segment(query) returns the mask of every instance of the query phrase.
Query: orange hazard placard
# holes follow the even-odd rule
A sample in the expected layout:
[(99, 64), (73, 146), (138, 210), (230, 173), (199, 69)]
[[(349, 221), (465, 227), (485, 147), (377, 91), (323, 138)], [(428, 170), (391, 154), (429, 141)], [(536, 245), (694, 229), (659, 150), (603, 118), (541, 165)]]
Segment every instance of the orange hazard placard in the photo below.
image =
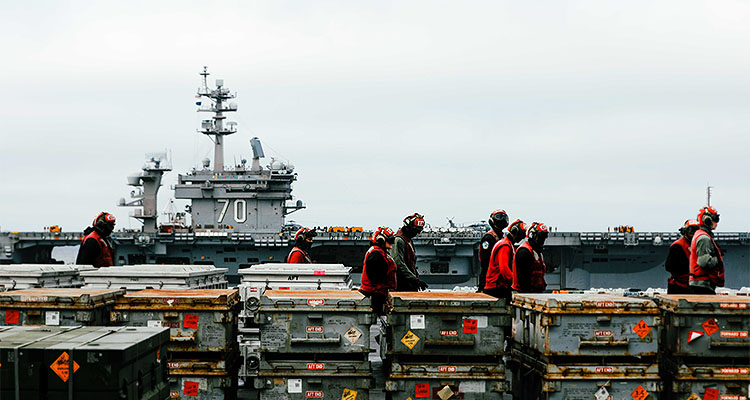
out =
[[(69, 365), (69, 356), (67, 352), (63, 352), (49, 367), (61, 378), (63, 382), (67, 382), (70, 376)], [(73, 370), (74, 374), (79, 368), (79, 366), (74, 360), (73, 365)]]
[(10, 309), (5, 311), (5, 323), (10, 324), (18, 324), (19, 322), (19, 310), (10, 310)]
[(708, 336), (710, 336), (714, 333), (719, 330), (719, 327), (714, 318), (711, 318), (707, 320), (701, 325)]
[(642, 339), (651, 331), (651, 327), (648, 326), (645, 321), (641, 320), (633, 327), (633, 331)]
[(477, 332), (478, 320), (476, 319), (472, 319), (468, 318), (463, 320), (463, 333), (468, 334), (476, 334)]
[(640, 385), (632, 392), (631, 396), (636, 400), (642, 400), (646, 399), (649, 395), (649, 393)]
[(703, 400), (719, 400), (719, 390), (714, 388), (706, 388), (705, 391), (704, 395)]
[(184, 315), (183, 326), (184, 328), (193, 329), (197, 329), (198, 327), (199, 316), (195, 314), (186, 314)]
[(430, 396), (430, 387), (429, 383), (425, 383), (421, 384), (416, 384), (415, 387), (415, 398), (429, 398)]
[(199, 388), (199, 382), (191, 381), (184, 381), (183, 392), (184, 395), (189, 396), (198, 396)]

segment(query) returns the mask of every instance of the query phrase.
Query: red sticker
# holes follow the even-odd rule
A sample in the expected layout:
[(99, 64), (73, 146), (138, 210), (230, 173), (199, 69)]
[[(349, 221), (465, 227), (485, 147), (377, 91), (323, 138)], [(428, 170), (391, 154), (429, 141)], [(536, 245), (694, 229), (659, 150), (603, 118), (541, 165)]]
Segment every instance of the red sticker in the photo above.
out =
[(719, 390), (714, 388), (706, 388), (705, 391), (704, 395), (703, 400), (719, 400)]
[(636, 400), (642, 400), (646, 399), (649, 395), (649, 393), (640, 385), (632, 392), (631, 396)]
[(415, 387), (415, 398), (429, 398), (430, 396), (430, 387), (429, 383), (425, 383), (421, 384), (416, 384)]
[(477, 322), (479, 322), (475, 319), (464, 319), (463, 322), (463, 333), (470, 334), (476, 334), (477, 332)]
[(327, 274), (325, 270), (315, 270), (314, 273), (315, 276), (319, 276)]
[(747, 375), (750, 371), (750, 369), (746, 368), (735, 368), (730, 367), (726, 368), (722, 368), (721, 370), (721, 374), (742, 374)]
[(198, 396), (199, 384), (198, 382), (190, 381), (184, 381), (183, 395), (190, 396)]
[(748, 331), (721, 331), (720, 333), (720, 337), (737, 338), (748, 338)]
[(648, 326), (645, 321), (641, 320), (634, 326), (633, 331), (642, 339), (644, 339), (648, 334), (651, 330), (651, 327)]
[(688, 343), (690, 343), (696, 339), (702, 336), (703, 336), (704, 333), (701, 331), (696, 331), (690, 330), (688, 336)]
[(186, 328), (193, 329), (197, 329), (198, 327), (199, 316), (194, 314), (185, 314), (184, 316), (183, 327)]
[(711, 318), (707, 320), (701, 325), (708, 336), (710, 336), (714, 333), (719, 330), (719, 327), (715, 320), (716, 319)]
[(6, 310), (5, 315), (5, 323), (10, 324), (18, 324), (19, 322), (19, 310)]
[(457, 367), (455, 366), (439, 366), (438, 369), (439, 372), (444, 373), (453, 373), (457, 372)]

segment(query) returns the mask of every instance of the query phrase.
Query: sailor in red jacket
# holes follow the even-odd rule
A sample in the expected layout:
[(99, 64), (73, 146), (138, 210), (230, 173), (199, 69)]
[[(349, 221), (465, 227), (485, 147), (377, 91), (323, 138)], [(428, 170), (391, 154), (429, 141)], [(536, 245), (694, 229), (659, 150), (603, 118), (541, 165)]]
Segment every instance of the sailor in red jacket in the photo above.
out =
[(515, 253), (514, 244), (519, 242), (526, 236), (526, 226), (524, 222), (518, 219), (509, 225), (507, 235), (495, 244), (492, 250), (486, 278), (484, 293), (499, 298), (503, 298), (510, 301), (512, 294), (513, 270), (513, 261)]
[(306, 228), (300, 228), (295, 235), (295, 245), (290, 252), (286, 260), (287, 263), (298, 264), (308, 264), (313, 262), (309, 254), (309, 251), (312, 245), (313, 239), (316, 235), (316, 231)]
[(513, 264), (513, 290), (523, 293), (542, 293), (546, 288), (545, 274), (546, 268), (542, 251), (545, 242), (549, 234), (548, 229), (545, 224), (537, 222), (533, 222), (527, 231), (527, 239), (518, 249), (515, 254)]
[(76, 260), (76, 264), (83, 265), (91, 265), (97, 268), (113, 266), (113, 251), (110, 236), (114, 229), (116, 220), (113, 215), (102, 211), (94, 220), (91, 227), (87, 228), (84, 232), (84, 236)]
[(370, 297), (373, 310), (377, 315), (384, 315), (388, 292), (396, 289), (397, 285), (397, 267), (395, 262), (391, 257), (388, 250), (392, 248), (395, 238), (394, 232), (389, 227), (380, 227), (373, 234), (371, 241), (371, 246), (366, 253), (364, 263), (361, 280), (361, 285), (359, 291), (364, 295)]
[(480, 272), (478, 286), (478, 292), (482, 292), (485, 286), (485, 282), (491, 254), (493, 248), (496, 243), (504, 237), (502, 231), (509, 225), (509, 218), (507, 214), (504, 210), (497, 210), (492, 212), (488, 221), (491, 228), (480, 240), (480, 246), (478, 254), (480, 263)]
[(687, 220), (679, 230), (681, 237), (670, 245), (668, 256), (665, 262), (665, 268), (671, 275), (668, 281), (668, 294), (692, 294), (689, 284), (689, 267), (690, 247), (693, 236), (700, 226), (697, 220)]
[(724, 286), (725, 282), (724, 276), (725, 270), (721, 250), (713, 239), (713, 230), (715, 230), (719, 221), (719, 214), (715, 208), (709, 206), (701, 209), (697, 217), (698, 221), (701, 225), (694, 235), (690, 247), (690, 271), (689, 282), (691, 290), (695, 294), (715, 294), (715, 288)]

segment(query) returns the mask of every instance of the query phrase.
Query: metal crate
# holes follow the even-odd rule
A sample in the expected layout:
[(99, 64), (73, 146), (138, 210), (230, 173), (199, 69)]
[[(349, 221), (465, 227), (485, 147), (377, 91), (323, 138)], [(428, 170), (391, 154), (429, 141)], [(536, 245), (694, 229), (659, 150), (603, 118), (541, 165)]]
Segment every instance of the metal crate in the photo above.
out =
[(166, 329), (155, 328), (99, 327), (13, 327), (0, 331), (0, 362), (8, 373), (0, 374), (0, 386), (10, 398), (38, 398), (39, 393), (49, 396), (44, 398), (116, 398), (131, 399), (154, 398), (167, 394), (166, 361), (166, 343), (169, 335)]
[(255, 321), (260, 329), (260, 352), (305, 353), (341, 353), (362, 354), (370, 352), (370, 326), (374, 319), (369, 299), (355, 291), (331, 291), (313, 290), (303, 291), (269, 290), (264, 293)]
[(656, 356), (659, 350), (659, 340), (662, 324), (660, 311), (655, 302), (649, 299), (602, 294), (514, 294), (513, 303), (515, 313), (512, 332), (515, 342), (544, 356), (635, 356), (639, 357)]
[(342, 375), (325, 376), (303, 375), (289, 375), (285, 376), (261, 376), (253, 380), (254, 388), (260, 390), (260, 400), (308, 400), (312, 399), (335, 400), (369, 400), (369, 391), (374, 385), (373, 378)]
[(401, 355), (410, 354), (433, 355), (476, 356), (503, 355), (504, 328), (510, 324), (509, 310), (505, 305), (505, 300), (478, 293), (457, 293), (447, 292), (443, 293), (421, 292), (392, 292), (390, 296), (391, 310), (387, 318), (387, 354)]
[(237, 399), (238, 380), (237, 376), (223, 375), (170, 375), (170, 384), (169, 399), (196, 400), (233, 400)]
[(670, 382), (671, 398), (681, 400), (694, 399), (698, 396), (701, 400), (707, 396), (720, 399), (747, 399), (750, 395), (750, 361), (746, 358), (743, 364), (733, 365), (725, 361), (719, 364), (693, 364), (687, 365), (671, 357), (664, 357), (662, 361), (662, 369), (668, 377)]
[(467, 400), (487, 400), (492, 399), (501, 400), (504, 394), (509, 389), (504, 376), (494, 377), (489, 376), (485, 377), (468, 376), (468, 377), (451, 376), (437, 377), (428, 373), (427, 375), (396, 379), (389, 379), (385, 381), (385, 391), (394, 399), (417, 399), (450, 400), (460, 399)]
[(239, 295), (237, 289), (198, 289), (166, 290), (149, 289), (127, 294), (118, 299), (110, 316), (111, 323), (132, 326), (154, 326), (170, 328), (169, 352), (230, 352), (236, 350), (237, 316), (239, 305)]
[(36, 288), (4, 292), (0, 293), (0, 326), (38, 325), (59, 326), (88, 325), (97, 326), (108, 325), (110, 312), (114, 304), (116, 298), (125, 293), (121, 290), (109, 289), (104, 290), (69, 288)]
[(80, 272), (86, 288), (122, 288), (130, 292), (148, 289), (226, 289), (228, 284), (225, 275), (228, 270), (227, 268), (217, 268), (212, 265), (160, 265), (142, 264), (110, 267)]
[(665, 343), (667, 351), (674, 356), (691, 357), (724, 357), (747, 358), (750, 353), (750, 338), (747, 334), (750, 330), (750, 297), (734, 295), (661, 295), (656, 298), (667, 317), (665, 337)]
[(351, 267), (347, 267), (342, 264), (297, 264), (275, 263), (268, 263), (255, 265), (248, 268), (241, 269), (237, 272), (242, 276), (242, 283), (264, 284), (269, 282), (273, 286), (297, 283), (319, 284), (320, 283), (339, 284), (351, 287)]
[(31, 288), (73, 288), (82, 286), (82, 281), (79, 272), (78, 266), (72, 265), (48, 264), (13, 264), (0, 266), (0, 285), (7, 290), (15, 290)]

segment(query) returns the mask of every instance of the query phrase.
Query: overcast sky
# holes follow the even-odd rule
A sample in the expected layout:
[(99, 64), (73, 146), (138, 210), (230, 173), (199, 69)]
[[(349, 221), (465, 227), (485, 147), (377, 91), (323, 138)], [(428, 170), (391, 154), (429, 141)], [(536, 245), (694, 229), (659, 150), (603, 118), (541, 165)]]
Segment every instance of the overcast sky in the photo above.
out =
[(120, 228), (141, 226), (115, 203), (130, 192), (125, 176), (140, 170), (146, 152), (171, 150), (174, 167), (159, 195), (163, 210), (177, 176), (212, 154), (212, 142), (195, 131), (204, 115), (195, 112), (194, 96), (203, 64), (237, 94), (239, 133), (226, 138), (226, 163), (251, 155), (248, 139), (259, 135), (268, 154), (293, 162), (299, 175), (293, 194), (309, 206), (290, 218), (307, 225), (397, 226), (405, 215), (419, 210), (432, 225), (445, 225), (447, 216), (462, 224), (486, 219), (490, 211), (504, 207), (513, 219), (540, 220), (563, 231), (595, 231), (626, 223), (640, 230), (673, 231), (705, 204), (706, 183), (715, 186), (712, 202), (722, 214), (720, 231), (750, 231), (748, 167), (750, 163), (750, 3), (743, 1), (345, 1), (192, 2), (184, 1), (70, 1), (4, 2), (0, 9), (0, 229), (37, 230), (55, 223), (70, 231), (83, 229), (101, 209), (115, 213)]

